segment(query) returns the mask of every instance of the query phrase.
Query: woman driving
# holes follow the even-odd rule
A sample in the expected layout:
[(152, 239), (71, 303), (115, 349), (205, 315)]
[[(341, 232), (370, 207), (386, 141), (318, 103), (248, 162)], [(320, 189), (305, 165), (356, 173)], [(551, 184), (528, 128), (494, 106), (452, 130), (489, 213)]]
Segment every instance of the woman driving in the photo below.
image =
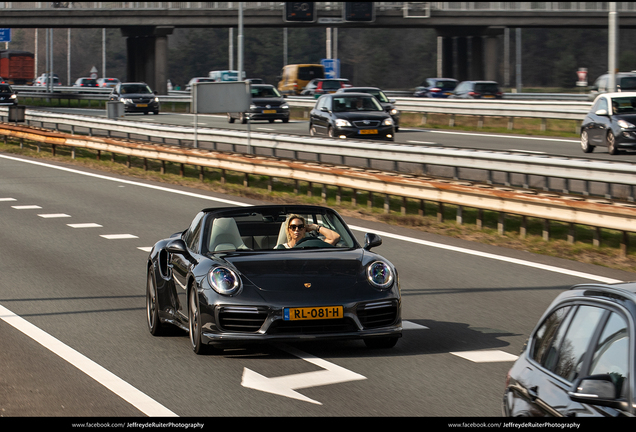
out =
[(318, 234), (324, 236), (324, 239), (315, 239), (321, 241), (322, 241), (330, 245), (335, 246), (340, 239), (340, 235), (336, 232), (318, 224), (306, 224), (305, 220), (302, 216), (295, 214), (291, 214), (285, 222), (285, 231), (287, 239), (286, 243), (277, 245), (275, 249), (287, 249), (295, 247), (304, 239), (306, 234), (314, 231)]

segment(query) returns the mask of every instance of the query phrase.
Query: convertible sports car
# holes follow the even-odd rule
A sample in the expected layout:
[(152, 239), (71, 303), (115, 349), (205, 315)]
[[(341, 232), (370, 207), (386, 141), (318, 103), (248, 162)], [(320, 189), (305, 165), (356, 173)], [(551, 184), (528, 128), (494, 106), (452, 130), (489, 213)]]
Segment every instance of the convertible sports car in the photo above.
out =
[[(369, 348), (392, 348), (401, 336), (401, 296), (397, 271), (389, 261), (370, 250), (383, 242), (379, 236), (367, 232), (364, 247), (359, 244), (341, 217), (331, 209), (319, 206), (274, 205), (236, 208), (209, 208), (198, 213), (188, 229), (156, 243), (150, 253), (147, 265), (147, 320), (150, 333), (159, 337), (171, 324), (188, 332), (194, 353), (218, 352), (227, 346), (258, 342), (340, 339), (363, 339)], [(287, 219), (306, 223), (300, 227), (292, 225), (292, 232), (303, 230), (305, 226), (315, 228), (290, 248), (279, 246), (288, 242)], [(335, 231), (340, 237), (335, 245), (324, 242), (327, 230)]]

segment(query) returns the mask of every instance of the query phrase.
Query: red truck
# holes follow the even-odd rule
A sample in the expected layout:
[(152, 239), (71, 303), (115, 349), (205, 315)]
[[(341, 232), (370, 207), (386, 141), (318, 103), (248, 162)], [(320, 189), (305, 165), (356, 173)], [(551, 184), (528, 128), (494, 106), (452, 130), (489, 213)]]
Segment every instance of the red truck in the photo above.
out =
[(34, 54), (26, 51), (8, 50), (0, 50), (0, 76), (7, 84), (24, 85), (32, 85), (33, 83), (35, 71), (34, 66)]

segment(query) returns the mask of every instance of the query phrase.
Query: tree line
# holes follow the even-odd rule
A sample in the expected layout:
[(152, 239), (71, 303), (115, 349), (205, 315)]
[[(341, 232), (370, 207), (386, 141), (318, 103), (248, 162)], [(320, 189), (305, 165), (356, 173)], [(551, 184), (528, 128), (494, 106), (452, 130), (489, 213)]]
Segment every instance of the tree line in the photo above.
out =
[[(437, 35), (434, 29), (360, 28), (340, 28), (338, 32), (337, 56), (341, 64), (341, 76), (349, 79), (356, 86), (374, 86), (394, 90), (410, 90), (419, 85), (427, 78), (437, 76)], [(597, 77), (607, 71), (608, 57), (607, 53), (608, 33), (606, 29), (558, 29), (524, 28), (521, 33), (521, 79), (523, 87), (549, 87), (574, 88), (577, 79), (576, 72), (579, 67), (588, 68), (588, 80), (591, 85)], [(230, 59), (228, 29), (210, 28), (176, 29), (168, 38), (168, 76), (172, 83), (183, 86), (193, 77), (206, 76), (210, 70), (229, 69)], [(101, 77), (102, 68), (102, 29), (71, 29), (70, 60), (71, 82), (67, 83), (68, 69), (68, 33), (66, 29), (54, 29), (54, 69), (64, 84), (70, 84), (80, 77), (88, 76), (92, 67), (96, 67)], [(275, 84), (283, 65), (283, 29), (263, 28), (244, 28), (244, 69), (248, 77), (261, 78), (266, 82)], [(288, 28), (287, 63), (317, 63), (326, 56), (326, 32), (324, 28)], [(119, 29), (106, 29), (106, 74), (126, 81), (126, 42)], [(636, 70), (636, 48), (630, 43), (635, 33), (634, 29), (620, 29), (618, 59), (620, 71)], [(35, 52), (35, 29), (14, 29), (9, 48)], [(45, 72), (45, 42), (44, 31), (40, 29), (38, 40), (38, 73)], [(510, 86), (515, 87), (515, 31), (510, 30)], [(503, 37), (499, 39), (500, 64), (498, 81), (504, 85)], [(235, 28), (233, 62), (235, 70), (239, 64), (236, 54), (238, 32)]]

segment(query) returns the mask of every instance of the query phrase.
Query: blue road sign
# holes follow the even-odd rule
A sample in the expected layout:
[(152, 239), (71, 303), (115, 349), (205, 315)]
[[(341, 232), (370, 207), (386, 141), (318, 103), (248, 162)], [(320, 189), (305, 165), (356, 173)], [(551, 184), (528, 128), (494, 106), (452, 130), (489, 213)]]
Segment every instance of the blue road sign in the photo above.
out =
[(324, 66), (325, 72), (325, 78), (340, 78), (340, 59), (322, 59), (320, 63)]
[(0, 28), (0, 42), (11, 42), (11, 29), (9, 28)]

